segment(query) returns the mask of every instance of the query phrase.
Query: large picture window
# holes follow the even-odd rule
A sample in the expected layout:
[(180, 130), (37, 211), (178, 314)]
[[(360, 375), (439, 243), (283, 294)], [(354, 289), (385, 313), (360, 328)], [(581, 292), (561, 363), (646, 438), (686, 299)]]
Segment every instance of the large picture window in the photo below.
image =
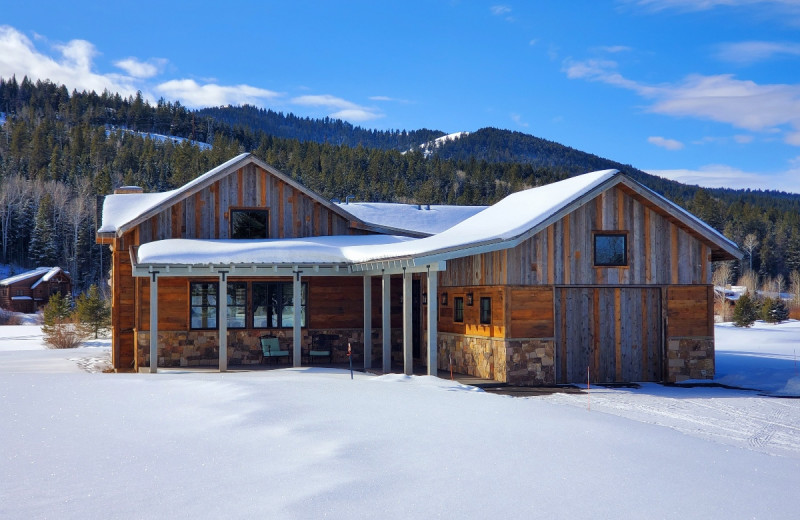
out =
[(594, 233), (594, 266), (627, 266), (627, 233)]
[(218, 302), (217, 298), (218, 292), (218, 284), (215, 282), (192, 282), (190, 285), (190, 324), (192, 329), (217, 329)]
[[(253, 328), (291, 328), (294, 324), (293, 282), (253, 282), (252, 286), (253, 308)], [(305, 328), (306, 324), (307, 292), (307, 283), (301, 283), (300, 326)]]
[(261, 239), (268, 238), (269, 222), (269, 214), (267, 210), (230, 210), (231, 239)]
[(246, 328), (246, 323), (247, 284), (243, 282), (232, 282), (227, 284), (227, 328)]

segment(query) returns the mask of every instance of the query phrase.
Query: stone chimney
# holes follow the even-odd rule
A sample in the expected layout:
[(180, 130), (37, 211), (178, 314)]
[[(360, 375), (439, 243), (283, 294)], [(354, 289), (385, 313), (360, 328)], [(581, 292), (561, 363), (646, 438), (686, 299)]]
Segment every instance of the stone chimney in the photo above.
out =
[(143, 193), (143, 188), (136, 186), (122, 186), (115, 189), (113, 194), (136, 194)]

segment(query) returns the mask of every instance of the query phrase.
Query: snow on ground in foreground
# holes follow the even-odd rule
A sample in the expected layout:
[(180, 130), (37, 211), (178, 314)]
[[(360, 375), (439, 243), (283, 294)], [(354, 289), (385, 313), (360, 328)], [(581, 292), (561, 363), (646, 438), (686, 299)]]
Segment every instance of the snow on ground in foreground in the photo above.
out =
[[(515, 398), (493, 395), (443, 379), (394, 375), (376, 377), (321, 368), (219, 373), (209, 371), (163, 370), (157, 374), (89, 374), (75, 360), (108, 357), (107, 342), (71, 351), (36, 350), (27, 334), (0, 328), (0, 518), (593, 518), (797, 518), (796, 492), (800, 476), (800, 400), (759, 396), (757, 392), (709, 388), (671, 388), (645, 384), (641, 390), (604, 390), (581, 395), (559, 395), (546, 398)], [(718, 372), (734, 375), (726, 365), (721, 344)], [(764, 435), (748, 435), (756, 420), (761, 420)], [(760, 340), (767, 344), (781, 329), (772, 327)]]

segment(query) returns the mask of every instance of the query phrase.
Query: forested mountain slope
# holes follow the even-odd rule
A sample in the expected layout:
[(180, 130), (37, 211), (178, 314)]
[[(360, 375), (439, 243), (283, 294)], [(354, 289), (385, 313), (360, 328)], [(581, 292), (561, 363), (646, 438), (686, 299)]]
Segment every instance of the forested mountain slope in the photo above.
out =
[[(630, 173), (658, 192), (689, 209), (740, 244), (744, 236), (753, 232), (759, 240), (753, 255), (753, 268), (763, 275), (788, 277), (789, 271), (800, 268), (800, 196), (774, 192), (719, 190), (704, 190), (650, 176), (634, 168), (530, 136), (493, 129), (479, 130), (476, 138), (427, 158), (420, 151), (402, 152), (394, 148), (412, 149), (401, 139), (431, 138), (443, 133), (431, 131), (396, 133), (361, 130), (341, 121), (314, 121), (272, 113), (271, 117), (288, 131), (317, 136), (303, 140), (277, 136), (240, 124), (232, 125), (161, 99), (154, 107), (139, 97), (123, 98), (117, 94), (76, 92), (50, 83), (0, 79), (0, 110), (6, 117), (0, 128), (0, 261), (24, 266), (59, 265), (71, 271), (81, 287), (102, 279), (108, 267), (102, 247), (94, 245), (95, 199), (124, 184), (143, 186), (147, 192), (174, 188), (243, 151), (250, 151), (329, 199), (354, 195), (356, 200), (464, 204), (490, 204), (512, 192), (594, 169), (616, 168)], [(156, 141), (136, 131), (166, 134), (212, 143), (208, 150), (187, 142)], [(375, 135), (384, 148), (334, 144), (357, 135)], [(503, 138), (510, 153), (503, 155)], [(332, 130), (338, 127), (344, 129), (341, 135)], [(300, 128), (291, 130), (298, 120)]]

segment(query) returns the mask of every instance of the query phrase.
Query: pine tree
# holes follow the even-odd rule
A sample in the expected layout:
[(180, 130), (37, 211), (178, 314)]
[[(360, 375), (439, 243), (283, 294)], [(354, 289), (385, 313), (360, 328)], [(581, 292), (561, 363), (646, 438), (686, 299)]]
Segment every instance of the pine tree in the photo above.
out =
[(83, 333), (75, 326), (73, 318), (73, 312), (71, 308), (69, 299), (63, 296), (59, 293), (54, 293), (50, 298), (48, 304), (44, 306), (43, 317), (43, 323), (42, 330), (45, 343), (51, 348), (56, 348), (60, 349), (77, 347), (81, 342), (83, 338)]
[(110, 325), (110, 309), (106, 302), (100, 295), (97, 286), (92, 284), (86, 293), (81, 294), (76, 301), (75, 313), (78, 325), (87, 336), (94, 335), (94, 338), (98, 338), (100, 333), (107, 330)]
[(761, 317), (766, 323), (778, 323), (785, 321), (789, 318), (789, 310), (781, 298), (766, 298), (762, 304)]
[(758, 317), (758, 309), (757, 305), (750, 296), (749, 293), (744, 293), (738, 299), (734, 308), (732, 321), (735, 326), (740, 327), (751, 327)]
[(56, 245), (56, 237), (51, 224), (51, 217), (53, 208), (52, 199), (48, 193), (45, 193), (40, 202), (36, 214), (34, 228), (31, 236), (30, 249), (30, 258), (33, 263), (38, 266), (53, 266), (57, 264), (58, 251)]

